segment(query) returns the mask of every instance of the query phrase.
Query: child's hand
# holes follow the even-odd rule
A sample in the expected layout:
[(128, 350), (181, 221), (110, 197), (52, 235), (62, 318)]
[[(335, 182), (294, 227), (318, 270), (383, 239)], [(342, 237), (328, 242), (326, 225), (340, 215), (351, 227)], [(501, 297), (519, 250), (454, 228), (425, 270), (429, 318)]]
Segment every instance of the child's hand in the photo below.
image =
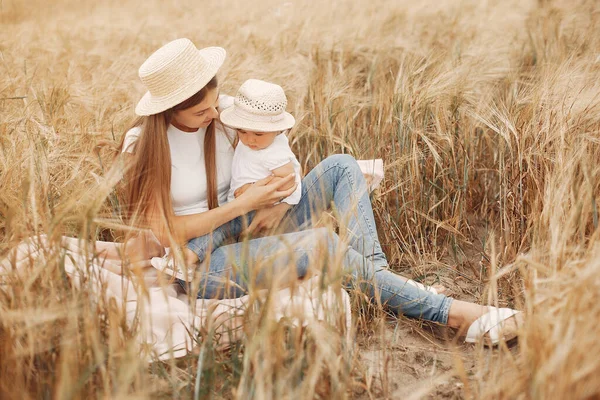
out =
[(234, 197), (237, 198), (245, 192), (252, 184), (253, 183), (249, 183), (245, 184), (234, 191)]

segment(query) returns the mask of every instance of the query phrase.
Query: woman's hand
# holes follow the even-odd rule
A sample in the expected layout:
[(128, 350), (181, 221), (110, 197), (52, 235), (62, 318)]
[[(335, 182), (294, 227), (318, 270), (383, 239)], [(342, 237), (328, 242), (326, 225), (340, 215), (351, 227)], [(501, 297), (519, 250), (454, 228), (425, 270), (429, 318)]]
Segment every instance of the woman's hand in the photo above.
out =
[(278, 227), (285, 214), (291, 207), (288, 203), (281, 203), (270, 207), (260, 209), (256, 212), (252, 222), (244, 232), (242, 232), (242, 236), (252, 235), (254, 238), (275, 229)]
[(295, 191), (297, 184), (293, 184), (288, 190), (281, 190), (281, 188), (290, 185), (290, 183), (295, 181), (295, 174), (291, 174), (286, 177), (281, 179), (276, 182), (270, 182), (275, 178), (271, 176), (260, 180), (252, 185), (242, 194), (235, 200), (243, 202), (244, 206), (246, 212), (259, 209), (266, 207), (271, 206), (289, 196)]
[(252, 184), (253, 183), (248, 183), (240, 187), (234, 191), (234, 197), (237, 198), (243, 194)]

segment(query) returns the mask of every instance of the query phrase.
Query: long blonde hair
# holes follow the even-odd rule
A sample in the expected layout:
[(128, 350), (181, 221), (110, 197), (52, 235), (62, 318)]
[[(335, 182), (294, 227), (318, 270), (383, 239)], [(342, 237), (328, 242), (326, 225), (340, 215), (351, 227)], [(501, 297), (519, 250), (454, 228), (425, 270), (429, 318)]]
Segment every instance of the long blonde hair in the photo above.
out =
[[(204, 100), (209, 89), (217, 89), (218, 82), (215, 76), (204, 88), (188, 99), (166, 111), (156, 114), (137, 118), (129, 129), (140, 126), (141, 131), (133, 149), (133, 159), (128, 165), (121, 197), (124, 205), (124, 217), (130, 223), (136, 225), (147, 225), (149, 217), (156, 217), (163, 218), (170, 233), (172, 233), (173, 206), (170, 192), (171, 182), (171, 161), (167, 130), (176, 111), (185, 110), (198, 104)], [(217, 190), (215, 120), (206, 129), (204, 141), (204, 153), (207, 184), (207, 198), (209, 210), (218, 207), (218, 194)], [(120, 146), (122, 152), (126, 135), (123, 135)]]

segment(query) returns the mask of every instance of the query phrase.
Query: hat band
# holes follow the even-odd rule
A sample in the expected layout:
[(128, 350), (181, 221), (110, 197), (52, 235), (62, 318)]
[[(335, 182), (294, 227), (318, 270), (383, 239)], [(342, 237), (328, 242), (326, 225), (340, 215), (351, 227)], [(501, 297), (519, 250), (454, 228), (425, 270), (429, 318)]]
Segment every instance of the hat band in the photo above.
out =
[(281, 121), (285, 119), (285, 113), (283, 110), (281, 113), (274, 115), (260, 115), (253, 113), (244, 110), (239, 107), (235, 106), (234, 110), (234, 114), (239, 117), (249, 121), (260, 122), (277, 122)]

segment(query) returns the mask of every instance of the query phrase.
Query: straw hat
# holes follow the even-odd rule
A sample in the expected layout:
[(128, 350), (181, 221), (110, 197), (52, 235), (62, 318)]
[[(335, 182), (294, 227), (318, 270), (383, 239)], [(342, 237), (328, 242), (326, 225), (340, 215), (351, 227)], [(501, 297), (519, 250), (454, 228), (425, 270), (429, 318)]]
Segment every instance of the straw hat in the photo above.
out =
[(295, 120), (293, 116), (285, 111), (287, 104), (287, 100), (283, 89), (278, 85), (255, 79), (249, 79), (239, 89), (234, 101), (234, 105), (222, 111), (219, 117), (223, 123), (234, 128), (243, 129), (258, 132), (272, 132), (286, 130), (294, 126)]
[(141, 66), (139, 70), (139, 77), (148, 90), (136, 106), (135, 111), (137, 115), (144, 116), (160, 113), (186, 100), (202, 89), (216, 74), (218, 70), (223, 63), (227, 52), (221, 47), (210, 47), (198, 50), (189, 39), (182, 38), (173, 41), (163, 46), (150, 56)]

